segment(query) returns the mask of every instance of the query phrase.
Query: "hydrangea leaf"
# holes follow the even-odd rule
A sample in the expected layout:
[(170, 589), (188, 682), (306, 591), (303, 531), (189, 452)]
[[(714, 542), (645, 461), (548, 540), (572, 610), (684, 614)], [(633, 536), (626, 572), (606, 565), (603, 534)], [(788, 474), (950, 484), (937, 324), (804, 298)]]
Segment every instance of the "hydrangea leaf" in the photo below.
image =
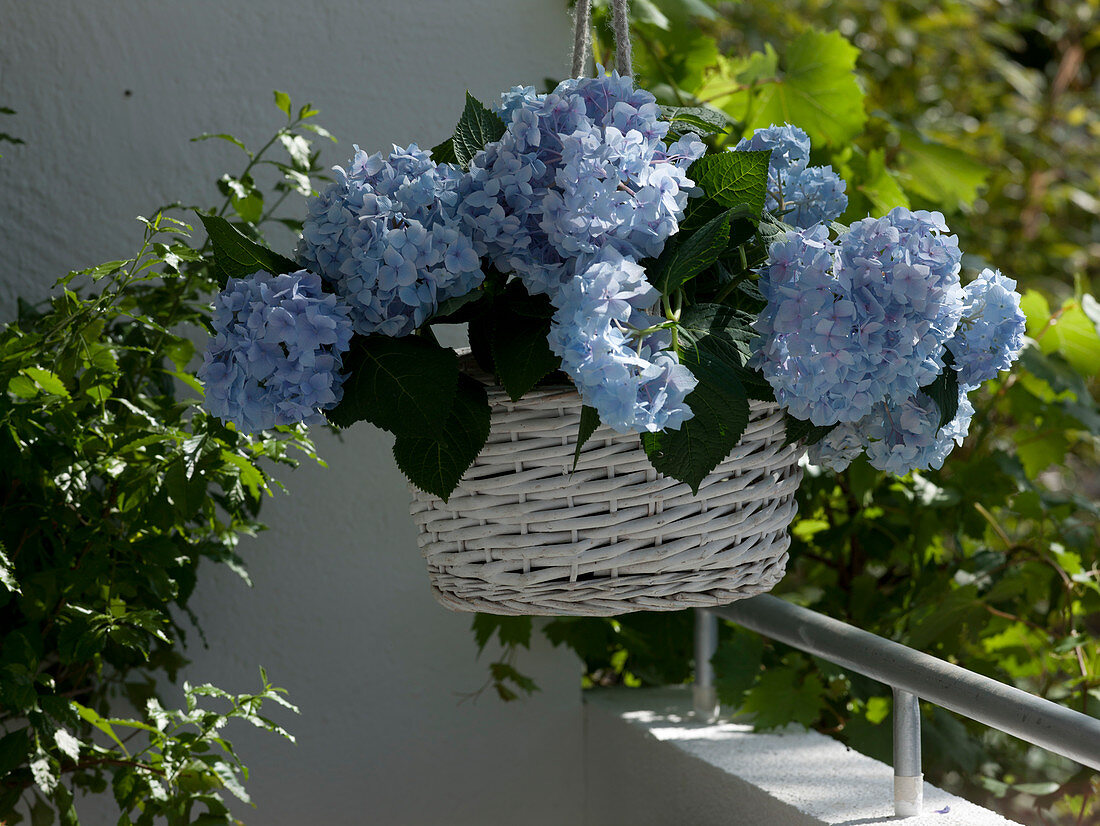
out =
[(516, 402), (548, 375), (561, 367), (561, 359), (550, 349), (547, 338), (550, 328), (550, 319), (534, 319), (513, 313), (501, 313), (495, 319), (492, 330), (491, 348), (496, 375), (511, 399)]
[(729, 132), (730, 117), (719, 110), (708, 107), (685, 107), (661, 106), (662, 118), (672, 123), (671, 130), (679, 133), (692, 132), (704, 136)]
[(550, 348), (547, 338), (550, 331), (553, 308), (547, 295), (530, 296), (519, 282), (513, 280), (495, 300), (491, 313), (489, 339), (495, 374), (511, 399), (516, 402), (548, 375), (560, 367), (562, 361)]
[(730, 236), (730, 214), (724, 211), (693, 232), (677, 234), (657, 259), (648, 276), (651, 283), (667, 296), (681, 287), (684, 283), (714, 264), (726, 249)]
[(505, 131), (506, 127), (502, 119), (467, 92), (465, 108), (456, 127), (452, 145), (454, 154), (459, 164), (465, 168), (473, 157), (487, 144), (499, 140)]
[(577, 467), (583, 446), (599, 427), (600, 421), (598, 412), (592, 407), (584, 405), (581, 410), (578, 433), (574, 455), (573, 470)]
[(785, 444), (793, 444), (801, 442), (807, 445), (816, 444), (838, 424), (823, 426), (814, 425), (811, 421), (796, 418), (785, 411), (784, 418), (786, 433)]
[(959, 401), (959, 395), (958, 372), (952, 367), (954, 359), (950, 351), (946, 351), (944, 356), (945, 368), (931, 384), (921, 388), (922, 392), (934, 401), (940, 412), (940, 417), (938, 428), (942, 428), (954, 419), (958, 413)]
[(393, 447), (393, 454), (398, 466), (411, 482), (423, 491), (434, 494), (446, 501), (481, 450), (489, 436), (491, 412), (484, 387), (474, 379), (463, 374), (459, 375), (452, 410), (443, 425), (424, 432), (432, 435), (398, 436)]
[(753, 316), (735, 308), (720, 304), (702, 303), (690, 306), (683, 311), (679, 324), (680, 334), (691, 343), (697, 343), (706, 337), (720, 336), (735, 346), (742, 356), (741, 365), (751, 356), (749, 344), (758, 334), (752, 326)]
[(455, 153), (453, 137), (448, 139), (437, 145), (430, 150), (432, 160), (440, 164), (445, 163), (454, 164), (458, 164), (458, 159)]
[(730, 454), (748, 423), (749, 409), (747, 396), (735, 372), (722, 360), (701, 347), (692, 347), (683, 352), (682, 361), (698, 380), (698, 384), (685, 401), (695, 415), (677, 429), (642, 435), (642, 444), (653, 467), (661, 473), (686, 483), (697, 494), (700, 485), (710, 472)]
[(214, 250), (214, 259), (216, 267), (223, 277), (223, 283), (230, 278), (242, 278), (261, 270), (266, 271), (274, 275), (293, 272), (301, 269), (297, 263), (268, 249), (243, 235), (226, 220), (217, 216), (197, 213), (209, 236)]
[(684, 223), (688, 224), (696, 213), (710, 202), (729, 207), (745, 206), (756, 217), (764, 212), (770, 153), (766, 151), (744, 151), (709, 154), (692, 163), (686, 174), (705, 192), (705, 197), (689, 203), (689, 216)]
[(436, 432), (446, 421), (454, 403), (459, 374), (456, 353), (425, 338), (414, 336), (395, 338), (379, 335), (356, 337), (344, 361), (347, 377), (342, 401), (325, 415), (336, 425), (346, 427), (363, 419), (400, 437), (419, 437)]
[(828, 145), (841, 146), (855, 138), (861, 132), (867, 117), (863, 107), (864, 95), (858, 84), (854, 71), (859, 51), (838, 32), (808, 30), (789, 43), (784, 53), (784, 63), (779, 79), (759, 87), (748, 130), (784, 123), (795, 124), (807, 132), (815, 146)]

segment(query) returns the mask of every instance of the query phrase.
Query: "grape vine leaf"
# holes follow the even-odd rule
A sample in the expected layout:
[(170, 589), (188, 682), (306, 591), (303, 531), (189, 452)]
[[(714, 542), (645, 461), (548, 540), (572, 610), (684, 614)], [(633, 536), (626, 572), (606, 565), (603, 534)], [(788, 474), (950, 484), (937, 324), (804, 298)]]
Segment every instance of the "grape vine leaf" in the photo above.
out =
[(457, 358), (454, 352), (418, 335), (396, 338), (380, 335), (356, 336), (343, 360), (347, 377), (341, 402), (326, 414), (331, 422), (343, 428), (363, 419), (400, 437), (417, 437), (437, 431), (447, 419), (453, 405), (459, 376)]
[(814, 146), (825, 144), (838, 147), (848, 143), (860, 133), (867, 119), (864, 109), (864, 95), (853, 72), (860, 50), (851, 44), (838, 32), (824, 32), (812, 29), (803, 33), (788, 44), (784, 54), (784, 65), (778, 80), (760, 85), (748, 130), (791, 122), (806, 130)]
[(489, 435), (491, 412), (485, 389), (477, 380), (460, 373), (450, 414), (441, 427), (437, 424), (430, 430), (414, 436), (398, 435), (394, 443), (393, 454), (397, 465), (411, 482), (423, 491), (434, 494), (446, 501), (457, 486), (463, 475), (479, 454)]

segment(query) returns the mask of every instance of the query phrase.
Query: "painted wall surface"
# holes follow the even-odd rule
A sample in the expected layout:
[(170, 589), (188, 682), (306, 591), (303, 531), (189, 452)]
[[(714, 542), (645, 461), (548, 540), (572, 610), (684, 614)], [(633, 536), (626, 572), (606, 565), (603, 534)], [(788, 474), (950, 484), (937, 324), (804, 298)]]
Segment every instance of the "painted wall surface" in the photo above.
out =
[[(234, 148), (221, 142), (189, 143), (200, 132), (232, 132), (254, 146), (272, 133), (281, 116), (272, 103), (272, 89), (286, 90), (297, 104), (312, 102), (341, 144), (324, 150), (325, 164), (343, 163), (356, 143), (371, 151), (414, 140), (430, 146), (450, 133), (467, 90), (488, 101), (510, 86), (567, 73), (570, 27), (563, 0), (192, 0), (170, 3), (159, 0), (0, 0), (0, 104), (18, 110), (0, 128), (26, 140), (26, 146), (4, 147), (0, 168), (0, 319), (12, 317), (16, 295), (39, 300), (65, 271), (132, 254), (141, 236), (134, 217), (167, 202), (212, 203), (214, 179), (242, 166)], [(248, 822), (264, 824), (557, 824), (581, 820), (581, 720), (577, 662), (563, 652), (537, 646), (520, 664), (543, 688), (532, 700), (504, 706), (492, 696), (463, 701), (486, 680), (485, 662), (476, 662), (468, 616), (452, 615), (434, 605), (408, 517), (405, 483), (391, 460), (389, 438), (363, 425), (339, 439), (321, 432), (317, 444), (331, 467), (305, 466), (288, 477), (289, 494), (270, 501), (264, 514), (272, 530), (241, 547), (256, 585), (250, 590), (227, 571), (207, 570), (193, 603), (210, 645), (204, 650), (193, 633), (186, 678), (240, 691), (256, 688), (261, 663), (302, 709), (301, 717), (279, 716), (298, 737), (298, 746), (242, 729), (231, 733), (252, 773), (255, 810), (242, 812)]]

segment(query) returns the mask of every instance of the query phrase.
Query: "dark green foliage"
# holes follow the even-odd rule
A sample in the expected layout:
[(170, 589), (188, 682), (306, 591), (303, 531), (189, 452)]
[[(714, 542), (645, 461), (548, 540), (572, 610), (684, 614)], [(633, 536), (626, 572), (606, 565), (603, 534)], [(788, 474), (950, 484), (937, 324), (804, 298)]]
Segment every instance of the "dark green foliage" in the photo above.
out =
[[(459, 165), (466, 168), (474, 156), (487, 144), (498, 140), (505, 132), (505, 125), (500, 118), (467, 92), (465, 108), (456, 127), (452, 142), (452, 151)], [(441, 156), (445, 153), (444, 144), (436, 149), (440, 149)]]
[[(279, 484), (270, 476), (273, 464), (295, 465), (294, 451), (314, 458), (312, 445), (302, 428), (283, 428), (248, 439), (201, 409), (193, 336), (206, 332), (212, 293), (230, 272), (217, 272), (207, 254), (216, 246), (224, 260), (274, 269), (284, 265), (259, 253), (260, 221), (280, 220), (262, 210), (266, 198), (251, 176), (268, 165), (280, 175), (272, 188), (284, 193), (312, 191), (310, 177), (319, 171), (302, 130), (310, 131), (308, 106), (292, 118), (289, 98), (275, 95), (288, 123), (256, 154), (230, 135), (210, 136), (236, 144), (249, 158), (242, 174), (222, 178), (226, 198), (220, 209), (201, 213), (210, 235), (203, 245), (191, 240), (191, 227), (159, 210), (144, 223), (142, 245), (134, 256), (67, 275), (48, 304), (36, 309), (21, 302), (19, 318), (0, 328), (0, 819), (12, 825), (29, 816), (34, 824), (78, 822), (74, 802), (83, 793), (113, 794), (122, 814), (119, 824), (232, 824), (223, 793), (246, 800), (244, 768), (221, 727), (234, 718), (288, 736), (260, 712), (265, 702), (288, 705), (263, 674), (259, 692), (235, 697), (211, 686), (184, 686), (185, 709), (166, 709), (157, 693), (183, 666), (184, 617), (203, 562), (225, 564), (247, 579), (237, 547), (240, 536), (258, 532), (260, 504)], [(289, 163), (275, 162), (263, 153), (278, 142), (287, 152)], [(124, 702), (135, 711), (123, 719), (114, 710)], [(221, 217), (235, 212), (240, 232)]]
[(576, 468), (583, 446), (599, 427), (600, 421), (598, 413), (594, 408), (586, 405), (582, 406), (575, 450), (574, 455), (574, 469)]
[(300, 267), (293, 261), (275, 253), (243, 235), (224, 219), (216, 215), (206, 215), (198, 213), (211, 243), (217, 268), (224, 281), (230, 278), (241, 278), (263, 270), (275, 275), (297, 271)]
[(446, 501), (486, 442), (490, 429), (490, 410), (484, 385), (463, 374), (458, 376), (457, 389), (450, 412), (441, 428), (423, 431), (417, 435), (398, 435), (393, 448), (393, 453), (398, 466), (415, 485), (424, 491), (435, 494)]
[(367, 421), (398, 436), (416, 437), (431, 432), (446, 418), (454, 403), (459, 376), (457, 358), (454, 352), (424, 337), (412, 336), (397, 338), (376, 334), (368, 336), (357, 336), (344, 361), (349, 374), (345, 383), (343, 400), (326, 415), (335, 424), (345, 428), (358, 421)]
[(687, 483), (695, 493), (704, 478), (732, 451), (748, 423), (749, 409), (747, 397), (735, 371), (727, 363), (723, 357), (701, 344), (684, 350), (681, 360), (692, 372), (699, 384), (685, 400), (694, 413), (693, 418), (681, 424), (680, 429), (642, 434), (642, 444), (653, 466), (660, 472)]

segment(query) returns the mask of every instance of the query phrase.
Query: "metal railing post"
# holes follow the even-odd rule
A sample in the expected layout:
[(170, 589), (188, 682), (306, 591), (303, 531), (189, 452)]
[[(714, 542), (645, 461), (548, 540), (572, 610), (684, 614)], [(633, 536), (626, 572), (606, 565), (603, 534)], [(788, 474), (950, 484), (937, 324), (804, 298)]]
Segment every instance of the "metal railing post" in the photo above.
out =
[(697, 717), (709, 721), (715, 719), (718, 714), (718, 702), (711, 659), (717, 649), (718, 639), (718, 617), (707, 610), (695, 609), (694, 657), (695, 665), (695, 680), (693, 688), (694, 711)]
[(894, 808), (896, 816), (903, 817), (920, 815), (923, 803), (923, 777), (921, 767), (921, 741), (919, 699), (915, 694), (893, 686), (893, 756), (894, 778)]

